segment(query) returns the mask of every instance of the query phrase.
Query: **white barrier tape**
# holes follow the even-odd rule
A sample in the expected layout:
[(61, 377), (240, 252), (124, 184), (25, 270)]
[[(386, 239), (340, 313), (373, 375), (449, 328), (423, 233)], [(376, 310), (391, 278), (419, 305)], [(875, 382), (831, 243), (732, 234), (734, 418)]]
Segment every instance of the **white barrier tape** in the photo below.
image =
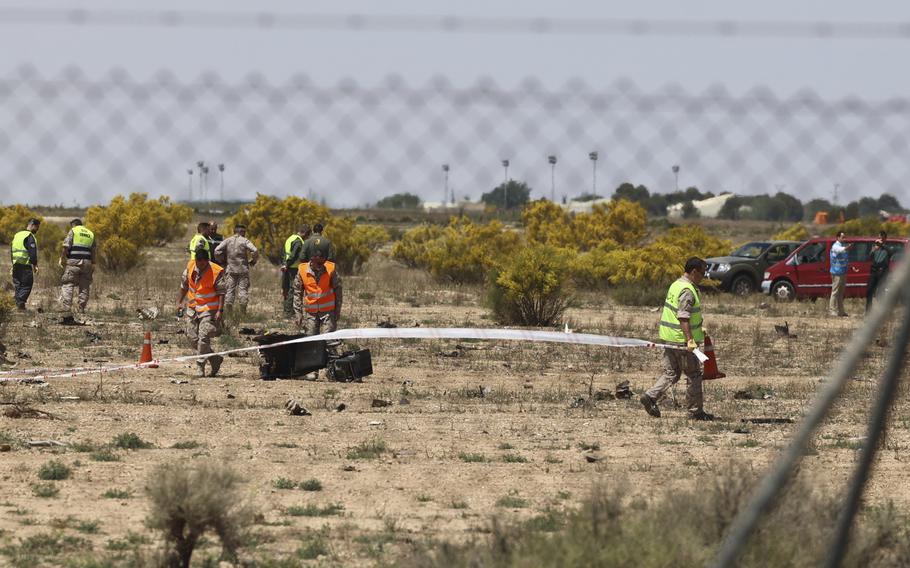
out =
[[(645, 347), (650, 348), (661, 347), (675, 349), (687, 349), (683, 346), (663, 344), (638, 339), (592, 334), (529, 330), (481, 328), (351, 328), (314, 336), (302, 337), (266, 345), (259, 345), (233, 349), (202, 355), (195, 354), (154, 360), (146, 363), (137, 363), (108, 366), (53, 369), (21, 370), (19, 374), (45, 373), (23, 377), (0, 377), (0, 382), (7, 381), (69, 377), (98, 373), (108, 373), (121, 370), (142, 368), (156, 366), (162, 363), (190, 361), (235, 353), (263, 350), (300, 343), (349, 339), (465, 339), (549, 342), (582, 345), (590, 345), (620, 348)], [(14, 373), (17, 371), (8, 371), (4, 373)]]

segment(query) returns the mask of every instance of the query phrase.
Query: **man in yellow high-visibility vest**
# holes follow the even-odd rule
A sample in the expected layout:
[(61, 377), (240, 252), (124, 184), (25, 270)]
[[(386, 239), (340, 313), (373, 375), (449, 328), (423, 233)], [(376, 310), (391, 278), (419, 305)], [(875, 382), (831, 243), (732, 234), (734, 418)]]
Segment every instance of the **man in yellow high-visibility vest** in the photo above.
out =
[(703, 374), (701, 364), (693, 352), (704, 339), (703, 321), (701, 295), (697, 286), (704, 277), (707, 265), (703, 259), (694, 256), (686, 262), (683, 275), (670, 286), (663, 307), (659, 334), (662, 342), (670, 346), (663, 349), (663, 357), (665, 369), (654, 385), (640, 397), (640, 401), (648, 414), (654, 417), (660, 417), (659, 401), (665, 394), (680, 378), (681, 374), (685, 373), (687, 382), (686, 403), (689, 419), (704, 421), (714, 420), (714, 416), (704, 411), (702, 382)]
[(77, 293), (77, 308), (80, 313), (84, 313), (88, 302), (90, 289), (93, 277), (93, 267), (97, 245), (94, 233), (83, 225), (81, 219), (73, 219), (70, 223), (71, 228), (64, 241), (59, 264), (65, 269), (61, 279), (61, 293), (60, 300), (63, 310), (67, 312), (71, 310), (74, 294)]
[(281, 266), (283, 305), (285, 315), (293, 317), (297, 311), (298, 296), (300, 291), (297, 275), (298, 268), (303, 260), (303, 254), (304, 243), (311, 233), (310, 226), (306, 223), (302, 223), (296, 232), (287, 238), (284, 245), (283, 262)]
[(11, 242), (12, 278), (15, 290), (15, 299), (18, 309), (25, 310), (27, 301), (30, 295), (34, 281), (34, 277), (38, 272), (38, 262), (37, 243), (35, 235), (40, 227), (40, 220), (33, 218), (28, 221), (26, 229), (16, 233)]

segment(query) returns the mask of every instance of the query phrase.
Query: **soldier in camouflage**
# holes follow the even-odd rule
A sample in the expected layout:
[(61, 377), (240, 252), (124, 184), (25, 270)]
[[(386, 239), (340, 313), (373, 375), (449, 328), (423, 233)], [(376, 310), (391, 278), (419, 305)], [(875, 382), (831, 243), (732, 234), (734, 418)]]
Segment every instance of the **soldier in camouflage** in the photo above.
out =
[(221, 242), (215, 250), (216, 258), (223, 259), (225, 264), (225, 309), (230, 312), (236, 302), (241, 312), (245, 312), (249, 301), (250, 279), (250, 268), (258, 262), (259, 254), (258, 250), (252, 242), (246, 238), (246, 225), (237, 225), (234, 230), (234, 234)]

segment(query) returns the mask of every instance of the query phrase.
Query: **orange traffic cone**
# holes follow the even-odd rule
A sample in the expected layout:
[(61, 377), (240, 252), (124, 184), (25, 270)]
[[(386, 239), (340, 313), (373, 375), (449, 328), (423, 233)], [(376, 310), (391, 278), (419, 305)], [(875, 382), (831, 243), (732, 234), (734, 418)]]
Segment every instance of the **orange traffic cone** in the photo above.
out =
[(702, 350), (708, 358), (708, 360), (704, 362), (703, 379), (708, 380), (719, 379), (727, 376), (723, 373), (719, 372), (714, 348), (710, 337), (706, 335), (704, 341), (704, 345)]
[[(141, 353), (139, 361), (140, 364), (149, 363), (153, 360), (151, 344), (151, 331), (145, 331)], [(143, 366), (150, 368), (158, 368), (157, 364), (154, 363)]]

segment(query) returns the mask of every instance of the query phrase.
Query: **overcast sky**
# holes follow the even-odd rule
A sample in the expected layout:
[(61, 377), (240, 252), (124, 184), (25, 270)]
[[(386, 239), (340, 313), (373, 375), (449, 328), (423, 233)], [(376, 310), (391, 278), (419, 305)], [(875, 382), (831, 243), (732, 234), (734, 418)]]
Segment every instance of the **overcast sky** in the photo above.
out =
[[(547, 88), (561, 88), (571, 79), (580, 78), (595, 88), (611, 86), (619, 79), (629, 79), (645, 91), (654, 91), (674, 83), (695, 94), (715, 85), (724, 85), (734, 96), (760, 85), (784, 97), (808, 88), (826, 100), (856, 95), (868, 101), (907, 96), (910, 79), (902, 66), (910, 39), (878, 38), (683, 37), (646, 34), (642, 36), (565, 33), (458, 32), (426, 31), (386, 32), (343, 29), (317, 30), (269, 30), (246, 26), (225, 28), (106, 25), (73, 26), (19, 20), (0, 26), (0, 75), (7, 76), (26, 62), (45, 75), (75, 64), (89, 76), (102, 74), (114, 67), (124, 67), (140, 79), (166, 68), (186, 80), (212, 70), (227, 80), (238, 79), (256, 70), (275, 82), (304, 71), (318, 84), (330, 85), (343, 78), (355, 78), (362, 84), (378, 83), (392, 73), (415, 85), (442, 74), (456, 85), (472, 85), (479, 77), (492, 76), (502, 85), (514, 87), (527, 77), (535, 77)], [(622, 19), (715, 21), (848, 22), (910, 22), (910, 2), (885, 2), (768, 0), (761, 2), (642, 0), (635, 2), (514, 0), (441, 2), (394, 0), (310, 2), (263, 0), (254, 3), (225, 0), (165, 4), (147, 1), (105, 1), (59, 2), (29, 0), (18, 3), (0, 1), (0, 8), (20, 7), (101, 10), (144, 9), (223, 13), (227, 11), (311, 14), (403, 14), (495, 18)]]

